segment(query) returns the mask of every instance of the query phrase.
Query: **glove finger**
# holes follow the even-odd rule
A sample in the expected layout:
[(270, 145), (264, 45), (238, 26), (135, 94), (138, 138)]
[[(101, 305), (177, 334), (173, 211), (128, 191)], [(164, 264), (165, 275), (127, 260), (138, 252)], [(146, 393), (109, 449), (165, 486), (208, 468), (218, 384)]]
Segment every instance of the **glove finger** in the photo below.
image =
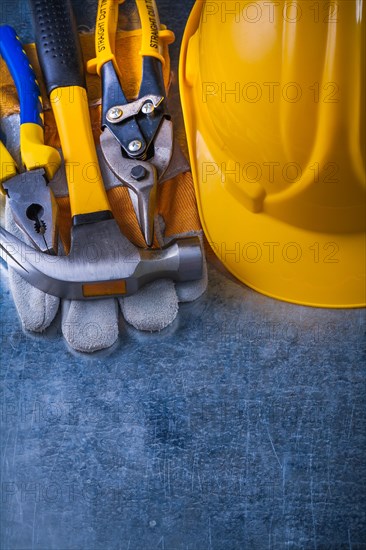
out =
[[(51, 324), (57, 313), (60, 301), (59, 298), (46, 294), (32, 286), (23, 279), (12, 269), (8, 267), (9, 283), (15, 305), (23, 326), (27, 330), (37, 332), (42, 332)], [(24, 242), (29, 242), (23, 233), (18, 227), (15, 222), (9, 205), (6, 202), (5, 213), (5, 228), (11, 233)]]
[(124, 317), (127, 322), (139, 330), (152, 332), (162, 330), (172, 323), (176, 317), (178, 312), (178, 299), (173, 281), (166, 279), (161, 279), (147, 285), (134, 295), (119, 299), (119, 303)]
[(118, 321), (118, 308), (116, 299), (105, 299), (86, 301), (77, 301), (63, 300), (62, 305), (62, 332), (65, 339), (70, 346), (75, 350), (80, 352), (89, 353), (108, 348), (112, 346), (117, 340), (119, 332)]
[(182, 282), (178, 283), (177, 282), (175, 286), (176, 292), (179, 302), (191, 302), (197, 299), (206, 291), (208, 283), (208, 274), (207, 265), (205, 257), (203, 257), (203, 269), (202, 278), (196, 281)]

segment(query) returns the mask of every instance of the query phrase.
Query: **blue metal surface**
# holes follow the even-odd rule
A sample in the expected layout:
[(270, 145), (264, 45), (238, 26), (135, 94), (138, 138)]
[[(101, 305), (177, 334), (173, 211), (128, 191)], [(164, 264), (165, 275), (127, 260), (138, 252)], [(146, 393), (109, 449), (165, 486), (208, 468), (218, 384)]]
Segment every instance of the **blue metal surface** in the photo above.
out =
[(40, 114), (42, 110), (40, 99), (41, 94), (36, 79), (36, 77), (21, 43), (17, 37), (14, 29), (8, 25), (2, 25), (0, 28), (0, 53), (7, 65), (16, 86), (20, 103), (20, 123), (33, 123), (42, 126), (42, 120)]
[[(76, 354), (66, 349), (58, 322), (42, 337), (22, 333), (7, 285), (6, 269), (1, 263), (2, 357), (3, 396), (1, 413), (2, 461), (1, 549), (94, 550), (243, 550), (282, 549), (355, 550), (366, 549), (365, 494), (366, 475), (364, 311), (312, 309), (279, 302), (260, 295), (238, 283), (211, 262), (209, 291), (197, 302), (181, 306), (175, 325), (159, 334), (142, 334), (127, 326), (121, 327), (121, 337), (114, 349), (90, 357)], [(186, 17), (189, 2), (174, 5), (160, 0), (161, 19), (180, 33)], [(74, 329), (98, 331), (97, 319), (94, 325)]]

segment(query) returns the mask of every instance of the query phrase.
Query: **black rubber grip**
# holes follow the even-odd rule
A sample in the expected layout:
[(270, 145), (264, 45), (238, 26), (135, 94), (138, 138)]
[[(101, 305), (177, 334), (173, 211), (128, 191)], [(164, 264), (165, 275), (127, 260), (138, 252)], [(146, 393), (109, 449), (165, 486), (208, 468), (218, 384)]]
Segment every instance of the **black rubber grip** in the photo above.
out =
[(77, 31), (77, 27), (71, 5), (70, 0), (30, 0), (33, 20), (38, 57), (43, 74), (48, 94), (53, 90), (60, 87), (77, 86), (86, 87), (82, 53)]
[(113, 215), (111, 211), (107, 210), (100, 211), (86, 214), (79, 214), (73, 216), (72, 221), (73, 226), (84, 225), (108, 220), (113, 219)]

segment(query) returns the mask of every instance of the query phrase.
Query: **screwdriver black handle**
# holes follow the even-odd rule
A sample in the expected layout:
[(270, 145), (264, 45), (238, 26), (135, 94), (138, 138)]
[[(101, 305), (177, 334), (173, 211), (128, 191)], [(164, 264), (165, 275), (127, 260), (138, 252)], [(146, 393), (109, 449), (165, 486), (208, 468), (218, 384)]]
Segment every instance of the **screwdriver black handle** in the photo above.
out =
[(48, 95), (55, 89), (61, 87), (75, 86), (86, 87), (82, 53), (78, 37), (76, 23), (72, 9), (70, 0), (30, 0), (38, 57), (44, 78)]

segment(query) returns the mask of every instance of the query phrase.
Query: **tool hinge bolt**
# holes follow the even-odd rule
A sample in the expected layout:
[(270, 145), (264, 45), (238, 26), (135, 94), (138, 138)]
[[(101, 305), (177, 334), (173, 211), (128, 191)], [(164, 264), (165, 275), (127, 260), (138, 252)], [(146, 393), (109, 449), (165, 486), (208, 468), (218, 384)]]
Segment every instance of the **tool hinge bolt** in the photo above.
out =
[(113, 107), (109, 109), (107, 113), (107, 119), (111, 122), (115, 122), (119, 120), (123, 115), (123, 112), (121, 108), (117, 107)]
[(146, 101), (143, 105), (141, 109), (144, 114), (149, 114), (153, 113), (155, 109), (154, 104), (150, 101)]
[(128, 148), (130, 152), (135, 152), (139, 151), (142, 147), (142, 143), (141, 141), (136, 139), (137, 140), (133, 140), (128, 144)]
[(144, 179), (146, 177), (147, 171), (144, 166), (140, 165), (137, 165), (132, 168), (131, 173), (130, 173), (132, 178), (138, 181), (140, 181)]

